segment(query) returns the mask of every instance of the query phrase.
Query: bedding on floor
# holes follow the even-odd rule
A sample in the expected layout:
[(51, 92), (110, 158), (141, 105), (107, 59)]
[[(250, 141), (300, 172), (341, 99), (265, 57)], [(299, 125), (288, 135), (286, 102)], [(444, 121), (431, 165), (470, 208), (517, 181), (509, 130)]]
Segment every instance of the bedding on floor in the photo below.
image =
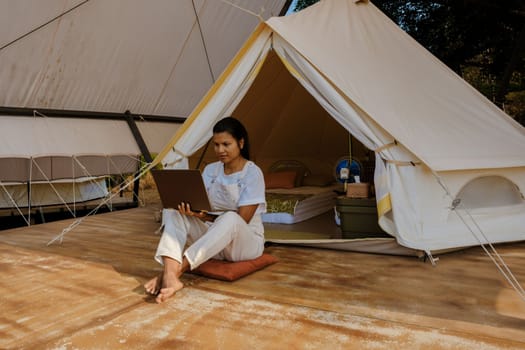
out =
[(336, 204), (337, 190), (341, 190), (341, 184), (335, 184), (335, 185), (319, 187), (320, 186), (303, 186), (286, 189), (266, 189), (267, 212), (262, 215), (263, 222), (268, 223), (276, 223), (291, 224), (303, 221), (333, 209)]

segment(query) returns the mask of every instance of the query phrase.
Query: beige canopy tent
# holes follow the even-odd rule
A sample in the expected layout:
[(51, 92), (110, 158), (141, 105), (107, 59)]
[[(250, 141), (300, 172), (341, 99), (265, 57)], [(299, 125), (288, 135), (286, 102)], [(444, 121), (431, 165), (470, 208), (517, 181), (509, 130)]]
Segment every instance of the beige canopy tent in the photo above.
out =
[[(41, 118), (17, 117), (15, 118), (0, 118), (0, 129), (3, 135), (0, 141), (1, 156), (0, 161), (0, 176), (2, 189), (0, 193), (0, 208), (10, 208), (16, 205), (20, 207), (52, 205), (56, 204), (81, 202), (106, 196), (108, 192), (104, 177), (109, 174), (127, 174), (137, 171), (139, 149), (130, 134), (129, 129), (120, 127), (117, 121), (102, 120), (95, 124), (87, 120), (75, 119), (62, 119), (57, 122), (65, 128), (56, 128), (55, 118)], [(29, 192), (26, 182), (31, 182), (31, 187)]]
[(525, 129), (490, 102), (405, 33), (369, 2), (348, 0), (324, 0), (298, 13), (284, 17), (274, 17), (259, 26), (157, 158), (166, 167), (187, 167), (189, 157), (200, 153), (211, 136), (211, 128), (215, 122), (229, 115), (236, 116), (246, 124), (253, 141), (255, 162), (266, 165), (276, 158), (300, 157), (315, 169), (332, 168), (335, 157), (344, 155), (349, 132), (376, 156), (375, 183), (380, 225), (403, 246), (428, 252), (487, 243), (522, 240), (525, 236)]
[(87, 1), (81, 0), (0, 1), (0, 82), (0, 170), (0, 207), (13, 206), (12, 200), (22, 207), (28, 204), (26, 182), (56, 183), (57, 191), (45, 187), (49, 196), (37, 195), (38, 186), (33, 187), (33, 205), (52, 204), (99, 197), (108, 191), (89, 190), (92, 186), (87, 179), (94, 179), (103, 187), (102, 175), (136, 172), (141, 151), (123, 113), (130, 111), (148, 150), (153, 153), (158, 153), (213, 83), (259, 22), (282, 12), (287, 0), (176, 0), (142, 1), (138, 0)]

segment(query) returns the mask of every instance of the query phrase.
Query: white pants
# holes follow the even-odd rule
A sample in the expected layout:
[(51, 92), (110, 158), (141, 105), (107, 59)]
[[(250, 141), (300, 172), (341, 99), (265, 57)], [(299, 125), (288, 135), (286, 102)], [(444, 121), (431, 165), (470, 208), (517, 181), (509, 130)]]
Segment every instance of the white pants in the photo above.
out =
[[(184, 255), (190, 264), (192, 270), (211, 258), (233, 261), (238, 261), (254, 259), (262, 255), (264, 248), (264, 236), (256, 233), (236, 212), (226, 212), (218, 217), (211, 225), (197, 218), (184, 215), (173, 209), (163, 209), (163, 220), (164, 230), (155, 255), (155, 260), (161, 264), (163, 256), (169, 257), (181, 263)], [(188, 248), (184, 251), (186, 244)]]

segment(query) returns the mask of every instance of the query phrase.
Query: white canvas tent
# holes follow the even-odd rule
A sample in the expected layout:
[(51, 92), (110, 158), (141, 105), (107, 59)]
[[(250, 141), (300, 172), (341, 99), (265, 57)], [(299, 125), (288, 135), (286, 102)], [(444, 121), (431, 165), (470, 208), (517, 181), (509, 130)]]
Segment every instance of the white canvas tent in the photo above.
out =
[[(324, 126), (332, 119), (376, 154), (375, 184), (380, 225), (403, 246), (429, 252), (445, 249), (477, 245), (481, 243), (517, 241), (525, 238), (525, 129), (496, 107), (394, 24), (370, 2), (347, 0), (324, 0), (291, 16), (272, 18), (259, 26), (157, 158), (166, 167), (187, 167), (188, 158), (204, 146), (211, 136), (211, 128), (215, 122), (228, 115), (236, 116), (245, 123), (253, 139), (253, 155), (256, 162), (265, 163), (268, 158), (301, 156), (322, 163), (329, 148), (339, 148), (333, 139), (345, 136)], [(327, 131), (325, 139), (333, 145), (323, 147), (317, 137)]]
[[(266, 19), (281, 12), (287, 0), (245, 0), (237, 1), (199, 0), (112, 0), (108, 1), (62, 0), (0, 1), (0, 131), (0, 180), (2, 185), (0, 201), (5, 200), (1, 206), (11, 206), (9, 192), (22, 207), (28, 204), (26, 181), (34, 184), (32, 200), (34, 205), (59, 203), (61, 198), (44, 183), (55, 182), (61, 195), (66, 202), (85, 200), (104, 194), (85, 179), (99, 179), (100, 175), (135, 172), (141, 151), (123, 115), (128, 110), (135, 116), (136, 124), (150, 152), (158, 153), (181, 124), (172, 122), (185, 119), (259, 22), (252, 12)], [(38, 181), (43, 187), (39, 195)]]

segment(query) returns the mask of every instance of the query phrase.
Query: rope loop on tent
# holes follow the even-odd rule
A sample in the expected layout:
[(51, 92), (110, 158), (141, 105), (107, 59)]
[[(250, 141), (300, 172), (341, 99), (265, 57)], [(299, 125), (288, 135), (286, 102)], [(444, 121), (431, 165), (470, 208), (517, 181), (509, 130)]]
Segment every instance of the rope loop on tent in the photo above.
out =
[(174, 152), (184, 157), (184, 158), (188, 158), (191, 156), (187, 154), (186, 154), (183, 152), (175, 148), (175, 146), (172, 147), (172, 148)]
[(414, 166), (419, 165), (422, 163), (418, 161), (406, 161), (383, 159), (384, 161), (388, 163), (393, 164), (400, 166)]
[(184, 158), (179, 158), (175, 160), (175, 161), (163, 163), (163, 167), (166, 168), (170, 167), (168, 166), (173, 166), (178, 163), (182, 161), (183, 159)]
[(176, 164), (180, 162), (185, 158), (189, 158), (190, 156), (176, 149), (174, 145), (172, 148), (172, 149), (174, 153), (178, 154), (183, 157), (181, 158), (177, 158), (173, 161), (169, 162), (166, 162), (162, 163), (163, 167), (166, 168), (170, 166), (174, 166)]
[(387, 144), (385, 144), (379, 147), (374, 150), (375, 153), (378, 153), (384, 150), (398, 145), (397, 139), (392, 142)]
[[(419, 165), (422, 163), (419, 161), (410, 161), (392, 160), (382, 157), (383, 160), (388, 163), (397, 165), (398, 166), (414, 166)], [(375, 153), (379, 153), (387, 149), (398, 145), (398, 141), (394, 139), (392, 142), (383, 145), (379, 147), (374, 150)]]
[[(467, 228), (472, 235), (478, 242), (484, 251), (507, 281), (514, 290), (516, 291), (523, 301), (525, 301), (525, 291), (501, 256), (486, 236), (483, 231), (470, 212), (467, 207), (464, 206), (460, 199), (454, 198), (446, 185), (438, 174), (432, 169), (432, 173), (438, 182), (452, 202), (451, 209), (458, 217)], [(460, 210), (464, 211), (469, 219), (473, 224), (474, 227), (471, 227), (465, 218), (460, 212)]]

